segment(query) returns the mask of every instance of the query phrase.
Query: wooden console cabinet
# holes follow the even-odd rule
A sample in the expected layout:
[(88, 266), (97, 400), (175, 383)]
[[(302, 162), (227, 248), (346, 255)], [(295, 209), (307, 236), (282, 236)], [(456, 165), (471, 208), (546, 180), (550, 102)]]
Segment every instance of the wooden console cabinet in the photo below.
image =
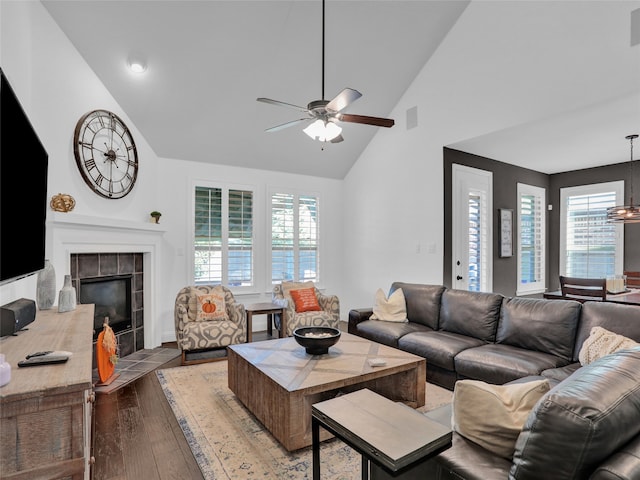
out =
[[(59, 314), (56, 308), (37, 312), (36, 320), (16, 336), (0, 338), (0, 352), (4, 353), (12, 368), (11, 381), (0, 389), (0, 477), (4, 480), (71, 479), (76, 480), (89, 479), (92, 461), (90, 453), (91, 439), (91, 420), (94, 396), (92, 384), (92, 344), (94, 305), (78, 305), (76, 310)], [(67, 363), (19, 368), (16, 364), (30, 353), (49, 350), (70, 351), (72, 355)]]

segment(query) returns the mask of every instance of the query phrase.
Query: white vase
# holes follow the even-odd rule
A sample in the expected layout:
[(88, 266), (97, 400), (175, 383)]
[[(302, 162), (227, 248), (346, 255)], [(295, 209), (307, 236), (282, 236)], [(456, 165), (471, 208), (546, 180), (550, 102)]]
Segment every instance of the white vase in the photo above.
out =
[(55, 269), (49, 260), (45, 258), (45, 267), (37, 273), (37, 288), (36, 297), (38, 308), (41, 310), (51, 309), (55, 301), (56, 289), (56, 284)]
[(72, 286), (71, 277), (70, 275), (65, 275), (63, 288), (59, 291), (58, 306), (58, 311), (60, 313), (74, 310), (76, 307), (76, 289)]

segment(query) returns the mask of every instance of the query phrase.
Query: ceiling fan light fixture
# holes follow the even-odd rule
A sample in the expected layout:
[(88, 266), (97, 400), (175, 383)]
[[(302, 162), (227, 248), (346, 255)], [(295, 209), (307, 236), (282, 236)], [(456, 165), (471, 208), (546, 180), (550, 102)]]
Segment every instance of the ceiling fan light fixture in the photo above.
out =
[(320, 119), (318, 119), (312, 123), (304, 129), (303, 128), (304, 133), (314, 140), (325, 142), (331, 141), (340, 135), (342, 131), (342, 128), (333, 122)]
[(630, 178), (630, 201), (628, 205), (619, 205), (611, 207), (607, 209), (607, 221), (613, 223), (640, 223), (640, 205), (634, 204), (633, 199), (633, 140), (639, 137), (636, 133), (625, 137), (626, 139), (630, 141), (630, 160), (629, 164)]

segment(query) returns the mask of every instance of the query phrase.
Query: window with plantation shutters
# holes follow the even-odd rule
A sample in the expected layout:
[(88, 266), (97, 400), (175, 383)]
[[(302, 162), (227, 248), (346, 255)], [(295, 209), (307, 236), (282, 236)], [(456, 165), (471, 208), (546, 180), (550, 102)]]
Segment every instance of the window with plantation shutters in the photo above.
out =
[(624, 182), (618, 181), (591, 185), (565, 188), (561, 188), (561, 235), (560, 258), (560, 274), (572, 277), (589, 278), (602, 278), (608, 275), (622, 272), (624, 248), (622, 226), (607, 222), (606, 214), (607, 208), (621, 204), (624, 190)]
[(274, 193), (271, 197), (271, 273), (272, 285), (285, 281), (318, 281), (318, 241), (319, 237), (318, 224), (318, 200), (315, 196), (284, 193)]
[(517, 188), (518, 202), (517, 223), (518, 280), (517, 295), (539, 293), (544, 292), (546, 287), (545, 266), (545, 226), (546, 222), (545, 207), (545, 188), (518, 183)]
[(232, 287), (245, 287), (254, 285), (253, 264), (253, 191), (221, 187), (195, 186), (194, 215), (194, 280), (196, 284), (221, 284)]

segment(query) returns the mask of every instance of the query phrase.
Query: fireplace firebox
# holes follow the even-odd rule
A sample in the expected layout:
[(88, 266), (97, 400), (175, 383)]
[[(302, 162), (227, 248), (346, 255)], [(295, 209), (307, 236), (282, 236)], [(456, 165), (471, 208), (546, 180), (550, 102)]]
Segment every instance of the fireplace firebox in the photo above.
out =
[(116, 334), (132, 328), (132, 276), (131, 274), (102, 277), (86, 278), (80, 279), (80, 285), (78, 294), (80, 303), (85, 304), (95, 303), (94, 320), (94, 341), (102, 330), (105, 318), (108, 317), (110, 326)]

